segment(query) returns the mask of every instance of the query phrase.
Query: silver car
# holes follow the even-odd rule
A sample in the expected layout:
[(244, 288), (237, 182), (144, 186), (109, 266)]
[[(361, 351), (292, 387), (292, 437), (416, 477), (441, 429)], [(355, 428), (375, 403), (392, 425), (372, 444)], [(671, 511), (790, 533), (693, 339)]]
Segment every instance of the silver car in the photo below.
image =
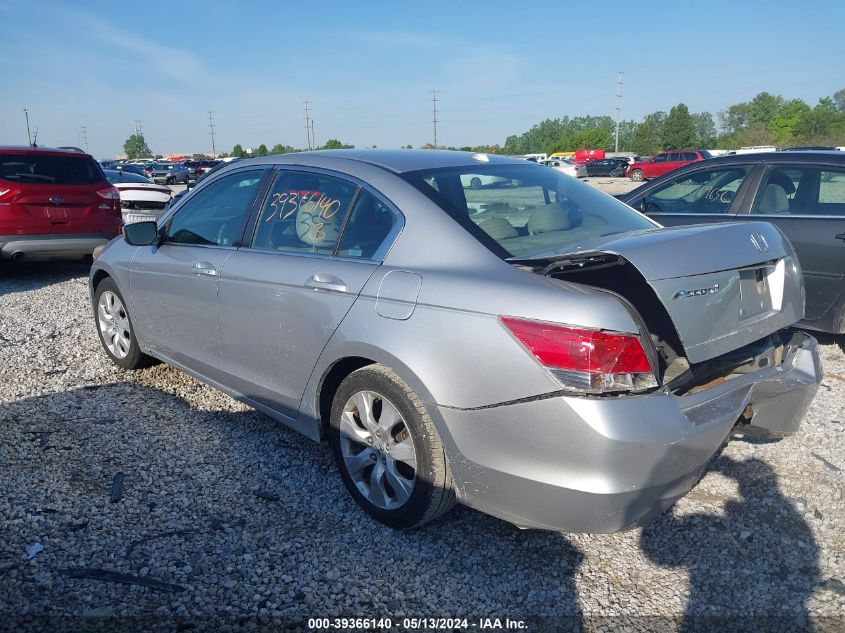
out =
[[(769, 223), (706, 225), (667, 229), (611, 197), (556, 171), (518, 159), (442, 151), (340, 150), (242, 160), (219, 171), (170, 208), (159, 221), (131, 224), (96, 257), (89, 280), (96, 325), (106, 353), (119, 366), (130, 370), (160, 358), (314, 439), (330, 443), (342, 480), (357, 503), (374, 518), (395, 527), (414, 527), (443, 514), (457, 501), (525, 528), (608, 533), (640, 524), (661, 513), (693, 486), (710, 458), (734, 432), (780, 436), (795, 432), (822, 378), (816, 340), (790, 327), (802, 317), (804, 300), (799, 262), (784, 235)], [(465, 188), (472, 177), (496, 177), (515, 186)]]

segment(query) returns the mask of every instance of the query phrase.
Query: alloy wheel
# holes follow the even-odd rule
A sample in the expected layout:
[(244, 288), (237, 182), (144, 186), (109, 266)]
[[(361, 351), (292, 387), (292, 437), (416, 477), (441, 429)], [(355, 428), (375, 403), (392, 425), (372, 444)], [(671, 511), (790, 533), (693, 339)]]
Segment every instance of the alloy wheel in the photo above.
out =
[(106, 290), (100, 296), (97, 308), (97, 317), (99, 329), (104, 342), (110, 353), (119, 359), (123, 359), (129, 354), (131, 341), (131, 328), (127, 312), (120, 298), (113, 292)]
[(416, 452), (409, 428), (398, 409), (388, 399), (373, 391), (359, 391), (352, 395), (343, 408), (340, 423), (340, 448), (346, 470), (360, 493), (371, 503), (381, 509), (394, 510), (408, 502), (415, 487), (417, 467)]

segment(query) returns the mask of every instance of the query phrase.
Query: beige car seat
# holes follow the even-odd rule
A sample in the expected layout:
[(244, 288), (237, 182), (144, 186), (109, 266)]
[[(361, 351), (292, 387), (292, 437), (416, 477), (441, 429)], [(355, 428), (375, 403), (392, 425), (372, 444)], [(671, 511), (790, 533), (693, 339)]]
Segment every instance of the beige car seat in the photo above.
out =
[(757, 208), (757, 212), (763, 214), (780, 214), (789, 212), (789, 201), (786, 192), (782, 186), (778, 184), (768, 184), (764, 189)]
[(570, 228), (570, 224), (567, 212), (557, 204), (553, 203), (542, 206), (532, 214), (527, 224), (527, 228), (529, 235), (564, 230)]

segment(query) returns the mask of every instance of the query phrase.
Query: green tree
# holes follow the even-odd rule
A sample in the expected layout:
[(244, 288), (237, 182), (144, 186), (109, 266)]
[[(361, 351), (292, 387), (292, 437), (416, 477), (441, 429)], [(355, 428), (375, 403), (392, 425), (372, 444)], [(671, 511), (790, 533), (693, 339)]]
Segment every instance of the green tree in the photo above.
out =
[(750, 103), (748, 124), (761, 123), (767, 126), (776, 118), (784, 103), (783, 98), (779, 95), (773, 95), (767, 92), (761, 92), (756, 95)]
[(268, 155), (268, 149), (266, 145), (262, 143), (259, 146), (255, 151), (254, 154), (256, 156), (263, 157)]
[(152, 153), (145, 140), (144, 136), (141, 134), (133, 134), (123, 143), (124, 152), (128, 159), (134, 159), (151, 157)]
[(692, 114), (693, 122), (697, 141), (696, 145), (703, 148), (712, 147), (716, 144), (717, 132), (714, 120), (712, 116), (708, 111), (700, 113)]
[(247, 154), (244, 149), (240, 144), (236, 144), (233, 149), (231, 156), (239, 158), (243, 158), (247, 156)]
[(354, 149), (354, 145), (345, 144), (340, 141), (336, 139), (329, 139), (326, 143), (321, 149)]
[(667, 116), (665, 112), (659, 111), (647, 115), (632, 134), (629, 148), (638, 154), (645, 155), (652, 155), (663, 148), (662, 135), (662, 129)]
[(274, 155), (281, 154), (291, 153), (295, 150), (293, 147), (281, 144), (275, 144), (269, 153)]
[(672, 108), (667, 116), (662, 128), (661, 135), (664, 149), (678, 149), (692, 147), (696, 145), (696, 131), (694, 121), (686, 105), (681, 103)]
[(818, 104), (810, 111), (803, 113), (795, 129), (796, 134), (802, 141), (823, 143), (836, 142), (842, 138), (835, 138), (834, 130), (839, 118), (833, 98), (826, 97), (819, 100)]
[(845, 112), (845, 88), (839, 90), (834, 94), (832, 98), (836, 108), (840, 112)]
[(721, 125), (727, 135), (733, 134), (748, 126), (750, 122), (751, 112), (751, 107), (749, 103), (739, 103), (731, 106), (719, 113)]
[(784, 102), (781, 106), (776, 117), (768, 123), (768, 127), (772, 134), (773, 139), (775, 143), (787, 144), (794, 141), (796, 134), (796, 128), (801, 118), (812, 109), (802, 99), (794, 99)]

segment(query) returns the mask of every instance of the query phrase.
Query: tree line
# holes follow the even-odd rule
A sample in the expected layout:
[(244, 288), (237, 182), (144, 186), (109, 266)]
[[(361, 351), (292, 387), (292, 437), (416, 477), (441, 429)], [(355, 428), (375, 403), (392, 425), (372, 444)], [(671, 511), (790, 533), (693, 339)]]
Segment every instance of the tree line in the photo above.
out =
[[(779, 95), (761, 92), (750, 101), (734, 104), (718, 114), (719, 130), (710, 112), (692, 113), (684, 103), (677, 104), (667, 113), (663, 111), (652, 112), (640, 121), (627, 120), (619, 123), (619, 150), (649, 155), (664, 149), (695, 148), (711, 148), (732, 149), (754, 145), (771, 145), (775, 146), (806, 145), (845, 146), (845, 88), (811, 106), (800, 99), (785, 99)], [(501, 151), (506, 154), (517, 154), (594, 149), (613, 150), (615, 142), (615, 123), (610, 116), (584, 116), (546, 119), (519, 135), (508, 136)]]
[[(649, 114), (640, 121), (629, 120), (621, 121), (619, 127), (619, 150), (649, 156), (663, 149), (704, 148), (736, 149), (743, 146), (770, 145), (781, 147), (799, 145), (845, 146), (845, 88), (830, 96), (821, 98), (813, 108), (801, 99), (789, 99), (762, 91), (750, 101), (734, 104), (717, 114), (719, 126), (711, 112), (691, 113), (683, 102), (673, 106), (668, 112), (658, 111)], [(614, 149), (616, 124), (610, 116), (586, 116), (545, 119), (519, 135), (508, 136), (504, 144), (437, 148), (488, 153), (515, 154), (567, 151), (582, 149)], [(220, 155), (239, 157), (263, 156), (303, 151), (288, 145), (278, 144), (269, 149), (264, 143), (249, 152), (237, 143), (231, 153)], [(141, 158), (153, 156), (142, 135), (133, 134), (123, 145), (127, 158)], [(330, 138), (326, 144), (314, 149), (350, 149), (356, 147)], [(433, 149), (432, 144), (425, 144), (422, 149)], [(410, 149), (410, 144), (402, 147)]]

